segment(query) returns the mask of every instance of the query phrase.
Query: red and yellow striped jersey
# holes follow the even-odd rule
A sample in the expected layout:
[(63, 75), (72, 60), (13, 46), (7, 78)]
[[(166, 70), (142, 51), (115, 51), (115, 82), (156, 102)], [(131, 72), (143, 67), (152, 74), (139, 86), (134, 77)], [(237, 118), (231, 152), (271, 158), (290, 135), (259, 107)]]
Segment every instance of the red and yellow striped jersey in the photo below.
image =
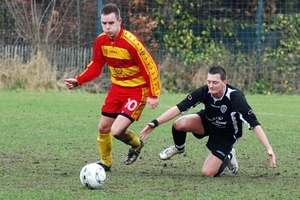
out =
[(149, 97), (157, 97), (160, 93), (160, 82), (158, 66), (140, 39), (125, 29), (121, 28), (120, 32), (113, 42), (105, 33), (100, 34), (95, 41), (94, 46), (94, 52), (93, 59), (86, 69), (86, 70), (76, 77), (79, 85), (97, 78), (101, 73), (106, 62), (111, 72), (111, 79), (112, 83), (123, 87), (149, 87)]

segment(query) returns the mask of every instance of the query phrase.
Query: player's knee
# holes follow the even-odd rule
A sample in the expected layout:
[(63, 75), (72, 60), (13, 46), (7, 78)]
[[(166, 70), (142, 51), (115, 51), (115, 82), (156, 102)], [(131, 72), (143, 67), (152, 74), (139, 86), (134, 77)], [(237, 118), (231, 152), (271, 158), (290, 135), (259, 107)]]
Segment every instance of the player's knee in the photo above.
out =
[(111, 128), (111, 132), (113, 136), (117, 138), (122, 135), (125, 131), (121, 131), (117, 128), (113, 126)]
[(176, 120), (173, 125), (176, 130), (181, 131), (185, 129), (185, 124), (187, 123), (184, 123), (184, 120)]
[(122, 124), (113, 124), (110, 129), (111, 133), (114, 137), (118, 139), (120, 138), (127, 137), (125, 136), (130, 134), (126, 133), (126, 131), (127, 129), (122, 126), (120, 125)]
[(111, 131), (110, 127), (108, 126), (106, 126), (98, 125), (98, 129), (99, 133), (105, 133), (103, 134), (107, 133), (110, 133)]
[(216, 173), (216, 171), (214, 170), (203, 168), (202, 169), (202, 175), (205, 177), (214, 177)]
[(113, 128), (111, 132), (113, 136), (113, 137), (125, 143), (126, 144), (128, 144), (131, 140), (132, 139), (129, 134), (126, 134), (125, 131), (113, 131)]

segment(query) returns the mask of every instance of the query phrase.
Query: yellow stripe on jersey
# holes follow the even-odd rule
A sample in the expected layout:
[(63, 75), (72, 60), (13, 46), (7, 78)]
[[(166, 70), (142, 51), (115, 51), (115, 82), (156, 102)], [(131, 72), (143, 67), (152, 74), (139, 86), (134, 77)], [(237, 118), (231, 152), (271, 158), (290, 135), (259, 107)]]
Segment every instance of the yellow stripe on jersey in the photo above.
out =
[(121, 78), (132, 76), (138, 73), (140, 73), (140, 71), (138, 67), (139, 66), (133, 66), (126, 68), (122, 68), (109, 66), (110, 72), (111, 70), (111, 75), (114, 77), (119, 77)]
[(102, 46), (102, 51), (104, 56), (106, 56), (110, 58), (123, 59), (129, 60), (131, 59), (131, 55), (130, 54), (127, 50), (127, 49), (117, 47), (109, 46)]
[(139, 86), (145, 83), (145, 81), (143, 77), (141, 76), (137, 78), (135, 78), (128, 80), (129, 79), (124, 80), (120, 81), (122, 80), (117, 80), (116, 78), (112, 76), (111, 79), (112, 83), (125, 87), (132, 87)]

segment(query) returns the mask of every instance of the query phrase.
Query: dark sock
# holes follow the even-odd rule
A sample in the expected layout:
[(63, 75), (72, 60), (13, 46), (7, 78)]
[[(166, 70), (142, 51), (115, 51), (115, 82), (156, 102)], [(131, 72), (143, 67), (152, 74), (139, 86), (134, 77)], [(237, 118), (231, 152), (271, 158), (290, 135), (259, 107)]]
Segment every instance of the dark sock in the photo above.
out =
[[(178, 131), (174, 128), (174, 124), (172, 127), (173, 142), (174, 141), (176, 147), (180, 147), (185, 144), (186, 139), (186, 135), (187, 133), (183, 131)], [(180, 148), (177, 149), (181, 150), (185, 148), (184, 147), (182, 148), (178, 149)]]
[(215, 177), (219, 176), (224, 170), (228, 165), (229, 161), (229, 160), (228, 156), (227, 156), (221, 165), (218, 171), (214, 176)]

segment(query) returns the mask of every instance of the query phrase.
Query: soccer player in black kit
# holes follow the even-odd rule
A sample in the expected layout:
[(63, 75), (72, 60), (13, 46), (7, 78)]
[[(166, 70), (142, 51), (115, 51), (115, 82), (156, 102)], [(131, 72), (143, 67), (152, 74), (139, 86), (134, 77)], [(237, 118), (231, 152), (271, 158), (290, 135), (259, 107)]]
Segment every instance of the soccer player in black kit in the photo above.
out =
[(186, 132), (191, 132), (196, 138), (200, 139), (206, 136), (209, 137), (206, 145), (210, 152), (203, 165), (202, 170), (202, 175), (206, 177), (215, 177), (220, 175), (227, 166), (232, 174), (236, 174), (238, 170), (238, 163), (236, 159), (236, 153), (233, 146), (242, 135), (243, 124), (247, 125), (249, 129), (254, 131), (257, 137), (260, 141), (267, 151), (270, 161), (270, 166), (276, 168), (275, 155), (265, 133), (243, 94), (240, 90), (228, 84), (225, 70), (219, 66), (214, 66), (209, 69), (207, 80), (207, 84), (199, 88), (188, 94), (186, 98), (176, 105), (172, 107), (157, 118), (148, 123), (146, 127), (140, 132), (140, 138), (146, 140), (150, 132), (157, 126), (170, 120), (181, 114), (183, 114), (201, 103), (204, 104), (204, 109), (194, 114), (190, 114), (180, 117), (173, 123), (172, 130), (173, 139), (175, 144), (160, 153), (160, 158), (164, 160), (168, 159), (175, 155), (185, 151)]

